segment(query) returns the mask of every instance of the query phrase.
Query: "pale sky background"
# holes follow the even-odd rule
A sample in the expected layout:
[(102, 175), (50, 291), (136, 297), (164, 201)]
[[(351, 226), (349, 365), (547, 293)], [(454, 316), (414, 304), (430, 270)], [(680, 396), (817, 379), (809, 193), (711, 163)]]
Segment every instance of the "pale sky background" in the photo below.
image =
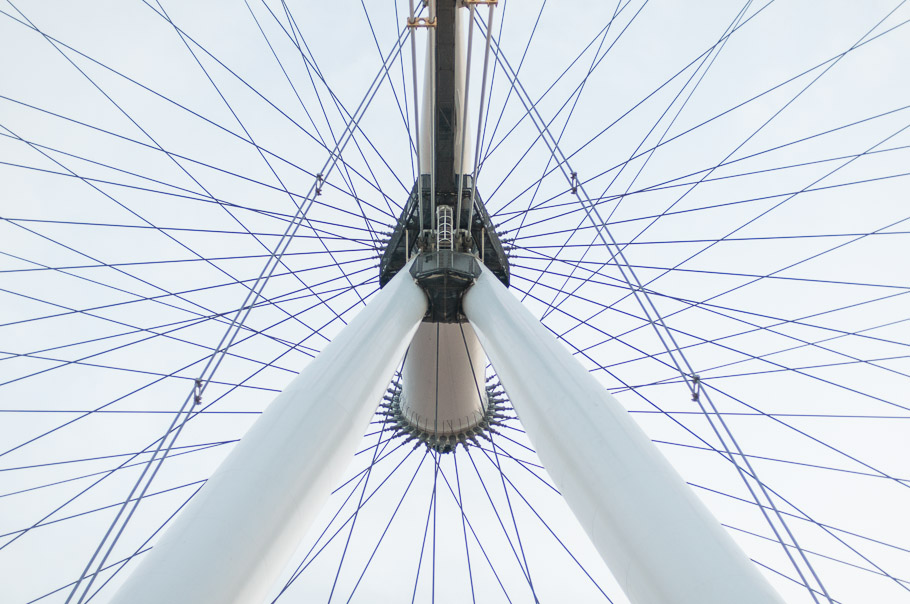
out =
[[(503, 0), (495, 11), (494, 33), (504, 62), (491, 67), (479, 191), (507, 239), (514, 237), (512, 289), (629, 410), (789, 603), (813, 602), (731, 464), (715, 451), (717, 439), (670, 360), (538, 133), (542, 119), (576, 174), (637, 276), (778, 507), (832, 600), (849, 604), (910, 602), (910, 361), (907, 167), (910, 163), (910, 8), (900, 1), (609, 2)], [(188, 422), (152, 485), (88, 593), (104, 604), (136, 563), (124, 564), (203, 482), (269, 401), (376, 291), (376, 240), (391, 229), (414, 181), (408, 135), (413, 113), (410, 44), (375, 89), (371, 86), (405, 25), (406, 2), (287, 2), (182, 1), (3, 2), (0, 17), (0, 533), (0, 602), (64, 602), (137, 479), (152, 443), (164, 433), (247, 292), (293, 214), (309, 193), (352, 114), (360, 115), (359, 129), (326, 182), (265, 293), (204, 395), (201, 413)], [(549, 487), (516, 421), (494, 438), (505, 482), (489, 446), (455, 455), (469, 529), (465, 532), (451, 488), (457, 490), (453, 455), (442, 456), (433, 541), (431, 458), (393, 441), (368, 481), (367, 494), (382, 484), (360, 513), (340, 571), (348, 524), (277, 601), (326, 601), (338, 574), (333, 600), (471, 602), (469, 567), (478, 602), (533, 601), (524, 564), (540, 601), (606, 601), (547, 528), (551, 528), (614, 603), (626, 601), (563, 502)], [(276, 595), (316, 542), (318, 550), (353, 511), (363, 485), (354, 481), (341, 489), (287, 568)], [(478, 117), (483, 30), (476, 30), (471, 119)], [(352, 591), (391, 517), (392, 522), (360, 584)], [(372, 448), (351, 464), (355, 476), (372, 455)]]

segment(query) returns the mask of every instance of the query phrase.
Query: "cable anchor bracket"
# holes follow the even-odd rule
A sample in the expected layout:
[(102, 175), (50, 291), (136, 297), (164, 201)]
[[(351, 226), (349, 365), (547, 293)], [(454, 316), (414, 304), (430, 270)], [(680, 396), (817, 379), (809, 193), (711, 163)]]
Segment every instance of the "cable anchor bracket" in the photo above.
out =
[(435, 16), (431, 19), (420, 17), (415, 17), (413, 18), (408, 18), (406, 21), (407, 27), (412, 29), (421, 27), (428, 28), (435, 28), (437, 24), (437, 20)]
[(691, 399), (694, 403), (699, 401), (699, 393), (701, 386), (701, 377), (697, 374), (691, 374), (692, 381), (691, 394)]

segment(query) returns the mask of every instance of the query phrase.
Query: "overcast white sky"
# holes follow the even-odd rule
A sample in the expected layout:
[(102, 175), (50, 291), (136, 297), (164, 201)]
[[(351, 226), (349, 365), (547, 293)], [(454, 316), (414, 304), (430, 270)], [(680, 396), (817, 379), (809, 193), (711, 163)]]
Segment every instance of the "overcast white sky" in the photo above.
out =
[[(611, 2), (503, 0), (496, 10), (495, 30), (503, 62), (491, 68), (479, 190), (512, 248), (513, 290), (627, 408), (789, 602), (813, 602), (786, 557), (728, 462), (712, 450), (718, 443), (588, 219), (538, 132), (542, 119), (627, 260), (734, 432), (834, 602), (910, 602), (908, 331), (907, 178), (910, 113), (910, 9), (900, 1)], [(406, 2), (288, 2), (293, 28), (280, 2), (22, 1), (0, 8), (0, 399), (0, 594), (9, 603), (64, 602), (147, 460), (140, 452), (164, 432), (244, 296), (299, 204), (305, 200), (353, 113), (360, 124), (274, 276), (236, 344), (205, 393), (205, 412), (188, 423), (154, 483), (106, 564), (127, 559), (198, 488), (277, 391), (353, 316), (376, 289), (376, 243), (395, 221), (414, 181), (408, 133), (413, 120), (410, 45), (370, 96), (384, 56), (392, 52), (406, 18)], [(479, 601), (533, 601), (521, 568), (526, 561), (539, 600), (594, 602), (604, 599), (537, 517), (538, 512), (615, 603), (626, 601), (561, 501), (528, 467), (503, 458), (509, 489), (484, 451), (456, 455), (465, 509), (478, 538), (464, 531), (453, 494), (439, 486), (435, 546), (427, 522), (433, 479), (431, 459), (405, 445), (378, 465), (367, 492), (391, 476), (360, 514), (333, 599), (347, 599), (399, 501), (403, 502), (354, 596), (364, 601), (404, 601), (431, 601), (434, 550), (436, 600), (470, 601), (466, 548)], [(348, 530), (344, 528), (279, 601), (328, 599)], [(285, 573), (289, 578), (355, 483), (333, 500)], [(521, 432), (506, 428), (496, 446), (522, 460), (535, 461)], [(105, 603), (136, 562), (100, 573), (91, 593), (118, 571), (92, 602)], [(479, 112), (482, 32), (475, 32), (472, 120)], [(440, 465), (455, 490), (452, 455)], [(340, 517), (347, 518), (361, 492), (355, 488)], [(122, 463), (132, 464), (81, 492)], [(517, 71), (522, 90), (511, 88), (509, 72)]]

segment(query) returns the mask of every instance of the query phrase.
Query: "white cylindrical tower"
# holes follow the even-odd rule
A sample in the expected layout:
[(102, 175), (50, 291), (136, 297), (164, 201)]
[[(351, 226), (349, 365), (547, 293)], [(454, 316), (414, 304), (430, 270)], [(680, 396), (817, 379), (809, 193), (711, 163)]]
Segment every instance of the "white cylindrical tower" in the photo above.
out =
[[(406, 355), (403, 371), (398, 416), (419, 432), (421, 439), (431, 440), (434, 436), (453, 442), (483, 422), (486, 411), (486, 396), (484, 388), (486, 359), (472, 327), (467, 323), (439, 323), (423, 322), (420, 327)], [(455, 10), (455, 37), (454, 60), (455, 75), (454, 146), (454, 171), (460, 176), (472, 166), (471, 139), (465, 112), (466, 70), (466, 41), (467, 9), (461, 7)], [(435, 87), (434, 83), (435, 31), (429, 27), (421, 123), (421, 149), (426, 151), (421, 158), (421, 174), (431, 174), (435, 167), (433, 140)], [(447, 210), (449, 233), (452, 226), (452, 210), (447, 205), (436, 209)], [(440, 234), (444, 231), (442, 224), (436, 224)], [(451, 234), (448, 240), (451, 250)]]
[[(473, 164), (471, 131), (468, 127), (468, 121), (464, 108), (467, 101), (465, 97), (466, 81), (466, 46), (467, 9), (460, 7), (455, 12), (455, 95), (454, 132), (455, 172), (459, 174), (470, 173)], [(421, 174), (430, 174), (433, 170), (434, 163), (433, 148), (433, 132), (434, 70), (435, 42), (433, 29), (429, 27), (424, 75), (424, 88), (422, 100), (420, 122)], [(462, 139), (464, 139), (464, 153), (462, 153)], [(463, 136), (463, 130), (468, 136)]]
[(485, 382), (486, 358), (474, 331), (469, 323), (440, 323), (422, 322), (413, 339), (404, 363), (400, 401), (401, 414), (408, 423), (427, 435), (454, 436), (465, 433), (482, 421), (486, 405)]

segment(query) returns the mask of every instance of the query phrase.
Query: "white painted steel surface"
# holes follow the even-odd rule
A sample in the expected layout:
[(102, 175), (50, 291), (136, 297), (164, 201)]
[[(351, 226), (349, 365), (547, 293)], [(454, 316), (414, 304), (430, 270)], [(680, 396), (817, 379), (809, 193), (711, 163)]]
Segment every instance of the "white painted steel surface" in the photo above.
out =
[(391, 377), (427, 307), (426, 296), (412, 279), (406, 266), (276, 398), (117, 593), (114, 604), (252, 604), (262, 601), (350, 462)]
[(485, 391), (485, 374), (486, 358), (471, 324), (442, 323), (422, 323), (412, 340), (405, 359), (402, 380), (401, 408), (403, 414), (411, 424), (429, 433), (453, 434), (474, 426), (483, 419), (482, 395)]
[(635, 604), (784, 604), (782, 600), (622, 407), (507, 290), (487, 268), (464, 296), (464, 310), (473, 326), (544, 466), (629, 598)]
[[(466, 48), (465, 33), (467, 25), (466, 18), (467, 11), (461, 4), (456, 11), (455, 52), (455, 126), (453, 134), (454, 140), (454, 170), (456, 174), (463, 174), (462, 157), (469, 171), (473, 161), (471, 136), (462, 136), (462, 131), (468, 123), (461, 123), (464, 115), (466, 63)], [(434, 148), (432, 134), (434, 112), (431, 104), (435, 97), (432, 88), (432, 64), (428, 58), (433, 57), (432, 48), (434, 41), (433, 35), (427, 35), (426, 60), (424, 74), (424, 87), (421, 106), (420, 126), (421, 163), (420, 170), (421, 174), (430, 174), (435, 164)], [(464, 139), (464, 154), (462, 154), (462, 139)]]

